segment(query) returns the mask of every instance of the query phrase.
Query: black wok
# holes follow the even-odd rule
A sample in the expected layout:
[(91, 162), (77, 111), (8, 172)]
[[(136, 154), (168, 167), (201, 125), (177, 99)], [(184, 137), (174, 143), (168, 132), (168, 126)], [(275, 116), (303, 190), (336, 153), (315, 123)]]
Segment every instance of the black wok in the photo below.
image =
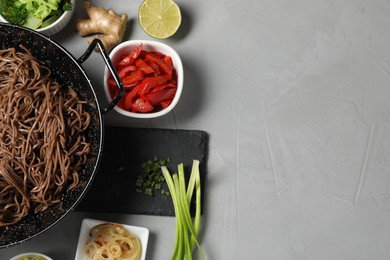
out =
[[(59, 204), (53, 206), (42, 213), (34, 214), (32, 213), (16, 224), (6, 227), (0, 227), (0, 248), (7, 247), (20, 243), (37, 236), (56, 224), (75, 208), (85, 194), (92, 182), (100, 161), (103, 147), (104, 129), (104, 125), (102, 115), (112, 109), (122, 97), (124, 93), (123, 86), (101, 42), (98, 40), (93, 41), (82, 56), (76, 60), (69, 52), (49, 38), (32, 30), (9, 24), (0, 23), (0, 49), (5, 49), (13, 47), (18, 48), (21, 44), (29, 49), (33, 55), (51, 69), (54, 79), (58, 81), (62, 86), (72, 86), (81, 97), (88, 102), (87, 109), (92, 117), (92, 122), (87, 134), (90, 143), (92, 148), (87, 161), (80, 173), (80, 182), (76, 188), (63, 193)], [(102, 108), (98, 103), (96, 94), (87, 75), (80, 65), (88, 58), (95, 48), (99, 50), (103, 60), (111, 72), (118, 85), (120, 90), (118, 96), (113, 99), (108, 105)]]

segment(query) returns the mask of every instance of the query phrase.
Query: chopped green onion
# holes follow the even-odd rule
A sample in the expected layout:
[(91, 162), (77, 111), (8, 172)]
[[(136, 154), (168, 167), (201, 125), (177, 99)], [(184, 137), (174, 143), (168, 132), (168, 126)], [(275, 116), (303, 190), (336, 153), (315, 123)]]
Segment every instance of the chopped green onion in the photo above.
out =
[(170, 192), (164, 189), (162, 189), (161, 192), (161, 194), (166, 195), (170, 195)]
[[(141, 167), (143, 172), (137, 176), (136, 183), (135, 182), (136, 189), (140, 189), (145, 195), (150, 196), (154, 196), (154, 191), (162, 189), (162, 184), (165, 183), (165, 179), (161, 171), (161, 166), (166, 166), (169, 161), (170, 163), (170, 158), (164, 159), (166, 160), (161, 159), (157, 156), (153, 156), (153, 158), (141, 163)], [(160, 193), (164, 195), (168, 195), (170, 194)]]
[(136, 184), (136, 186), (141, 187), (143, 183), (143, 180), (141, 179), (137, 179)]
[(151, 188), (147, 188), (146, 190), (145, 188), (144, 194), (149, 196), (153, 196), (153, 194), (154, 194), (152, 189)]
[(148, 180), (144, 182), (143, 185), (144, 187), (148, 187), (151, 186), (151, 182)]

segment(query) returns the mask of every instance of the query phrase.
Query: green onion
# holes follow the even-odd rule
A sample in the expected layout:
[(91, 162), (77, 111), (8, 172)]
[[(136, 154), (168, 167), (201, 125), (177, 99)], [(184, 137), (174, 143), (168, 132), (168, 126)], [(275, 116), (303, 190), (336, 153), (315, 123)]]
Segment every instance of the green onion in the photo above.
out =
[[(142, 173), (138, 175), (135, 184), (137, 192), (143, 193), (148, 196), (154, 196), (155, 190), (159, 190), (162, 188), (162, 184), (166, 181), (161, 171), (161, 166), (166, 166), (170, 162), (170, 158), (164, 159), (166, 160), (161, 159), (157, 156), (153, 156), (153, 158), (142, 163), (141, 167), (143, 171)], [(169, 195), (169, 193), (161, 192), (161, 194), (165, 195)]]
[(154, 194), (152, 189), (151, 188), (147, 188), (146, 190), (145, 188), (144, 194), (149, 196), (153, 196), (153, 194)]
[[(176, 219), (176, 238), (174, 251), (170, 260), (175, 260), (192, 259), (192, 252), (195, 246), (196, 245), (203, 259), (204, 259), (204, 254), (197, 238), (198, 237), (201, 221), (201, 191), (200, 180), (199, 161), (194, 159), (188, 186), (187, 188), (184, 170), (184, 166), (182, 163), (178, 165), (178, 172), (171, 175), (166, 166), (162, 166), (161, 169), (167, 183), (172, 198)], [(191, 217), (190, 206), (194, 190), (196, 194), (196, 210), (194, 219)]]

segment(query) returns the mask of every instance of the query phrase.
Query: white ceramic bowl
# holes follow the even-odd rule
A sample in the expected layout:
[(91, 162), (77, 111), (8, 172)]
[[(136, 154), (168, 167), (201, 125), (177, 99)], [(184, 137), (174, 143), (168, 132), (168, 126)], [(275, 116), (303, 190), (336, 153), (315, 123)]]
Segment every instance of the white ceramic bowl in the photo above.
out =
[[(75, 1), (77, 0), (71, 0), (72, 6), (72, 10), (68, 11), (66, 11), (53, 23), (45, 27), (37, 29), (35, 30), (37, 31), (48, 37), (53, 35), (57, 33), (63, 29), (69, 22), (70, 21), (74, 11), (75, 5)], [(4, 22), (6, 23), (8, 22), (0, 13), (0, 22)]]
[[(142, 44), (142, 49), (148, 51), (156, 51), (168, 56), (172, 58), (173, 65), (176, 71), (177, 77), (177, 90), (175, 95), (170, 105), (167, 107), (157, 112), (143, 113), (136, 113), (127, 111), (117, 106), (113, 107), (117, 112), (123, 115), (134, 118), (154, 118), (162, 116), (166, 114), (172, 110), (177, 104), (180, 98), (183, 88), (184, 75), (182, 62), (177, 52), (171, 47), (166, 44), (157, 41), (143, 40), (129, 40), (122, 43), (118, 45), (111, 51), (110, 56), (111, 62), (115, 65), (119, 60), (122, 56), (127, 55), (141, 44)], [(109, 70), (105, 67), (104, 78), (104, 87), (105, 91), (108, 101), (112, 99), (110, 95), (108, 86), (107, 81), (110, 75)]]
[[(82, 225), (80, 231), (78, 243), (75, 258), (75, 260), (85, 260), (84, 251), (85, 247), (89, 239), (90, 230), (94, 227), (100, 224), (107, 223), (109, 222), (105, 221), (97, 220), (88, 218), (83, 220)], [(135, 226), (127, 225), (122, 224), (126, 229), (136, 235), (140, 240), (142, 249), (140, 260), (145, 260), (146, 256), (148, 241), (149, 235), (149, 231), (147, 228)]]
[(31, 257), (31, 260), (34, 256), (35, 257), (34, 259), (38, 257), (40, 257), (45, 260), (53, 260), (53, 259), (43, 254), (39, 253), (31, 252), (26, 253), (20, 254), (11, 258), (10, 260), (23, 260), (28, 258), (26, 257)]

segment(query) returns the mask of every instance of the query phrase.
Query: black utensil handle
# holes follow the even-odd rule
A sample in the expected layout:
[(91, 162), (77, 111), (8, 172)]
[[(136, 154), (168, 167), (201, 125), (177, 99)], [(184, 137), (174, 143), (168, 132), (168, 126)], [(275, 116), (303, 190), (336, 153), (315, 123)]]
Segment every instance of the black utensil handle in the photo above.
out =
[(117, 72), (117, 71), (113, 65), (109, 56), (107, 53), (103, 44), (99, 39), (95, 38), (90, 44), (86, 51), (85, 52), (78, 60), (80, 64), (87, 60), (95, 48), (98, 47), (98, 49), (102, 56), (104, 61), (112, 76), (115, 82), (119, 89), (119, 93), (115, 96), (107, 106), (102, 109), (103, 114), (104, 114), (108, 112), (113, 109), (124, 95), (124, 87), (122, 82)]

